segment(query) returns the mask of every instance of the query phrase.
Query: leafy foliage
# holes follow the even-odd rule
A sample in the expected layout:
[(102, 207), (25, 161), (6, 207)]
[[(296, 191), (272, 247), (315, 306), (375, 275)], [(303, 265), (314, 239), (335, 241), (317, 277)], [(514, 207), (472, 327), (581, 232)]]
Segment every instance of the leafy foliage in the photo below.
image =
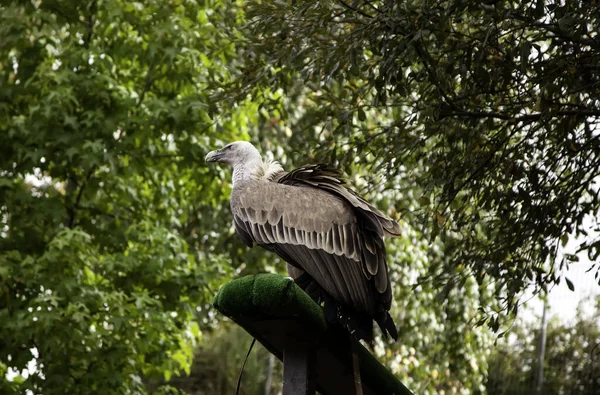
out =
[[(248, 250), (234, 234), (227, 208), (227, 171), (199, 165), (207, 151), (223, 141), (251, 139), (286, 166), (323, 161), (344, 167), (355, 187), (389, 214), (402, 219), (403, 236), (388, 245), (401, 340), (395, 346), (379, 344), (375, 351), (407, 385), (419, 393), (466, 392), (483, 389), (490, 334), (475, 325), (486, 323), (497, 331), (501, 312), (516, 311), (518, 294), (531, 283), (541, 288), (558, 281), (553, 245), (571, 233), (582, 232), (582, 224), (598, 207), (597, 187), (592, 184), (598, 169), (598, 35), (588, 27), (597, 25), (598, 5), (593, 2), (232, 2), (98, 0), (85, 3), (65, 0), (0, 3), (0, 392), (84, 393), (175, 391), (173, 378), (195, 369), (204, 386), (228, 391), (237, 377), (237, 366), (216, 363), (221, 358), (241, 360), (246, 349), (221, 351), (235, 334), (208, 307), (217, 286), (233, 276), (267, 270), (284, 271), (281, 261), (257, 248)], [(593, 260), (598, 257), (598, 239), (581, 246)], [(203, 360), (209, 354), (216, 366), (227, 366), (217, 377)], [(19, 374), (35, 360), (37, 367), (28, 374)], [(250, 369), (259, 373), (264, 353)], [(194, 368), (192, 346), (200, 343)], [(247, 388), (260, 388), (260, 382), (247, 382)]]
[[(290, 147), (307, 152), (315, 159), (332, 162), (349, 169), (359, 163), (385, 174), (387, 188), (420, 198), (417, 207), (395, 203), (406, 220), (433, 240), (440, 235), (444, 253), (427, 275), (447, 291), (462, 284), (472, 274), (482, 288), (489, 276), (503, 311), (517, 310), (519, 294), (530, 284), (540, 289), (560, 281), (555, 254), (559, 240), (584, 232), (584, 219), (590, 215), (598, 228), (598, 188), (594, 181), (599, 171), (599, 79), (600, 43), (597, 32), (590, 27), (598, 24), (598, 4), (593, 2), (515, 1), (486, 3), (467, 1), (460, 2), (385, 1), (251, 2), (248, 7), (249, 24), (246, 64), (234, 90), (256, 96), (264, 87), (283, 93), (278, 100), (269, 97), (261, 104), (271, 112), (265, 124), (290, 135)], [(580, 246), (594, 261), (598, 256), (599, 239)], [(488, 311), (488, 325), (496, 330), (500, 327), (496, 312)], [(294, 133), (272, 121), (282, 116)]]
[[(237, 381), (248, 350), (253, 338), (238, 326), (232, 326), (225, 322), (217, 330), (206, 333), (205, 341), (195, 350), (194, 362), (191, 368), (191, 373), (189, 377), (176, 378), (170, 382), (173, 386), (193, 395), (232, 394), (236, 392)], [(241, 393), (254, 394), (266, 393), (267, 378), (270, 356), (274, 359), (271, 373), (270, 390), (272, 395), (280, 392), (283, 370), (283, 365), (257, 341), (244, 366), (241, 384)]]
[[(241, 106), (226, 122), (218, 118), (216, 105), (202, 87), (229, 78), (219, 64), (235, 54), (233, 46), (218, 33), (217, 25), (236, 22), (221, 2), (185, 8), (182, 2), (145, 2), (97, 1), (89, 3), (62, 1), (8, 3), (0, 6), (0, 81), (0, 228), (0, 368), (19, 374), (34, 358), (38, 368), (8, 382), (4, 373), (0, 379), (1, 392), (86, 393), (145, 392), (144, 380), (159, 378), (168, 381), (173, 373), (189, 373), (193, 344), (202, 338), (196, 319), (207, 316), (207, 306), (218, 285), (232, 274), (225, 253), (231, 243), (229, 225), (214, 212), (224, 204), (226, 188), (206, 169), (195, 165), (213, 143), (218, 129), (226, 139), (242, 138), (237, 128), (249, 118)], [(228, 230), (211, 237), (213, 228)], [(204, 242), (214, 236), (210, 250)]]

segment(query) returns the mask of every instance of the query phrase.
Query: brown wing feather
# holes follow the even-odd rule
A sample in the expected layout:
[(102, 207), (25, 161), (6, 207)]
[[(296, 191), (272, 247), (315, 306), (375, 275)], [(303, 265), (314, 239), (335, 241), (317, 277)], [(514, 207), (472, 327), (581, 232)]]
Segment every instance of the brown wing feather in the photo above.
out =
[[(390, 310), (391, 296), (382, 236), (388, 228), (382, 224), (383, 214), (369, 208), (368, 202), (357, 200), (363, 207), (357, 207), (342, 194), (333, 192), (332, 188), (322, 187), (327, 183), (337, 188), (340, 180), (327, 174), (315, 181), (304, 173), (296, 171), (283, 176), (279, 183), (260, 181), (243, 181), (236, 184), (231, 194), (231, 205), (237, 231), (246, 244), (256, 243), (275, 252), (288, 262), (307, 273), (324, 291), (344, 306), (344, 312), (354, 308), (358, 314), (367, 314), (376, 320), (385, 333), (389, 331), (385, 316), (382, 321), (380, 312)], [(361, 333), (368, 335), (373, 329), (361, 328)], [(301, 179), (292, 177), (289, 174), (302, 175)]]
[(354, 207), (362, 212), (372, 224), (378, 234), (382, 235), (382, 232), (389, 236), (399, 236), (401, 233), (398, 223), (394, 221), (380, 211), (375, 207), (359, 196), (353, 191), (345, 187), (345, 182), (341, 176), (341, 171), (322, 164), (304, 166), (294, 170), (279, 177), (277, 182), (292, 185), (299, 185), (303, 184), (329, 191), (341, 197)]
[(399, 225), (355, 193), (345, 187), (345, 182), (341, 177), (341, 172), (326, 165), (319, 164), (305, 166), (294, 170), (282, 176), (278, 182), (288, 185), (305, 186), (316, 188), (330, 192), (341, 198), (354, 207), (356, 214), (362, 229), (354, 233), (354, 238), (361, 249), (360, 253), (364, 267), (365, 275), (369, 274), (375, 276), (375, 286), (380, 293), (384, 293), (389, 288), (387, 270), (387, 264), (385, 260), (385, 247), (381, 238), (384, 234), (392, 236), (400, 235)]

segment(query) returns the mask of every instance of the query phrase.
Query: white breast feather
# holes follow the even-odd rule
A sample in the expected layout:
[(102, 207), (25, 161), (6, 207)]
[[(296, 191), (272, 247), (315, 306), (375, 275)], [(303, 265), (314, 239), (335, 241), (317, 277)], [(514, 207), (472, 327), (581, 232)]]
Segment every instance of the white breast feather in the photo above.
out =
[(273, 160), (268, 159), (263, 161), (262, 161), (260, 165), (254, 173), (252, 178), (256, 180), (261, 180), (270, 181), (274, 175), (284, 170), (278, 162)]

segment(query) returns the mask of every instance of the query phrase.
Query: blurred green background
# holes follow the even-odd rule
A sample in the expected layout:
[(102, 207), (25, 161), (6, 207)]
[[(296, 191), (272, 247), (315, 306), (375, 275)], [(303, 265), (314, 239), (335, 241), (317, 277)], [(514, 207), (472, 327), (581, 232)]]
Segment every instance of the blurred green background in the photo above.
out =
[[(565, 270), (585, 264), (585, 278), (598, 282), (598, 182), (600, 142), (600, 41), (597, 30), (600, 7), (596, 2), (352, 1), (205, 1), (201, 0), (0, 1), (0, 393), (59, 394), (160, 393), (231, 394), (251, 338), (212, 309), (211, 301), (219, 286), (236, 277), (259, 272), (286, 273), (283, 261), (259, 248), (247, 249), (236, 237), (228, 207), (230, 170), (204, 164), (205, 153), (232, 140), (251, 140), (266, 157), (278, 159), (287, 169), (307, 163), (326, 162), (343, 169), (356, 190), (400, 222), (404, 235), (387, 243), (395, 303), (392, 312), (401, 336), (395, 344), (376, 343), (375, 353), (414, 393), (533, 393), (538, 383), (540, 321), (535, 313), (524, 311), (529, 320), (515, 319), (520, 306), (535, 294), (544, 297), (556, 285), (578, 290), (578, 282)], [(548, 320), (543, 394), (598, 394), (600, 365), (597, 298), (581, 302), (589, 308), (568, 322), (555, 318)], [(281, 365), (259, 346), (250, 356), (242, 385), (244, 394), (277, 394), (281, 388)]]

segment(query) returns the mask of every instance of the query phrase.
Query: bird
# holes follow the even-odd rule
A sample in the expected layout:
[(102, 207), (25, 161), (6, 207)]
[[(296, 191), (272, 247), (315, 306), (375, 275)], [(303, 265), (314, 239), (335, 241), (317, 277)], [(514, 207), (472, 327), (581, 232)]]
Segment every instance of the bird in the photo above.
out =
[(397, 328), (389, 312), (392, 301), (392, 289), (386, 259), (384, 236), (395, 237), (400, 235), (400, 225), (347, 187), (340, 170), (323, 164), (306, 165), (286, 172), (277, 161), (265, 160), (250, 142), (236, 141), (208, 153), (205, 158), (206, 163), (216, 162), (233, 166), (230, 203), (235, 229), (240, 239), (249, 247), (257, 245), (273, 252), (287, 262), (288, 275), (318, 303), (322, 303), (326, 319), (346, 327), (358, 339), (370, 343), (374, 340), (373, 321), (377, 323), (384, 337), (391, 336), (395, 341), (398, 336)]

